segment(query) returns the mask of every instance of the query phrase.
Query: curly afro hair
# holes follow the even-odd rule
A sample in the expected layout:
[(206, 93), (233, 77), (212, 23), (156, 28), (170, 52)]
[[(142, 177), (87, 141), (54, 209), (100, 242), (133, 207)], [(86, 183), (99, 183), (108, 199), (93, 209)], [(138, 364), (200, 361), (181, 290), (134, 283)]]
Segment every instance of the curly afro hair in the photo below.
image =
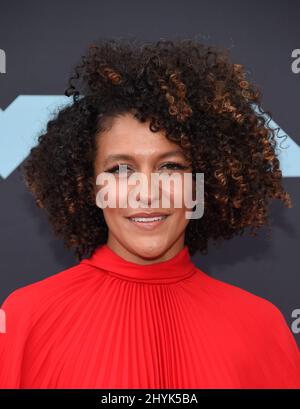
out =
[(275, 130), (268, 126), (270, 113), (262, 110), (260, 90), (246, 79), (246, 72), (243, 65), (230, 62), (228, 50), (206, 45), (191, 39), (164, 40), (140, 43), (135, 39), (99, 39), (88, 46), (85, 55), (81, 57), (69, 79), (65, 95), (71, 97), (71, 103), (59, 109), (49, 121), (43, 134), (39, 135), (37, 145), (32, 148), (22, 170), (27, 188), (31, 191), (38, 207), (45, 209), (56, 236), (62, 238), (66, 248), (73, 248), (78, 261), (91, 255), (96, 247), (107, 242), (108, 230), (101, 208), (96, 206), (94, 194), (94, 176), (93, 165), (96, 152), (95, 135), (105, 129), (109, 119), (131, 111), (141, 122), (150, 121), (150, 129), (154, 132), (164, 129), (169, 140), (181, 146), (192, 164), (193, 174), (204, 171), (204, 216), (199, 219), (191, 219), (186, 229), (185, 242), (192, 256), (197, 251), (207, 255), (208, 240), (229, 239), (235, 235), (242, 235), (248, 226), (253, 237), (260, 226), (269, 225), (268, 204), (273, 197), (279, 199), (288, 207), (292, 207), (291, 197), (282, 188), (282, 174), (276, 153), (277, 145)]

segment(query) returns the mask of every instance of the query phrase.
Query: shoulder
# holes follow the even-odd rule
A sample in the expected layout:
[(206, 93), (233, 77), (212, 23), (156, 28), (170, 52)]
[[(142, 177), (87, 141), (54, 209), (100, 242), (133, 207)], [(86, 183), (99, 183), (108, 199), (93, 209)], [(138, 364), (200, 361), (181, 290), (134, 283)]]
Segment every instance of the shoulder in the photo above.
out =
[(275, 326), (287, 325), (286, 321), (281, 311), (273, 302), (266, 298), (245, 289), (237, 285), (226, 282), (205, 273), (204, 272), (205, 281), (204, 279), (205, 288), (223, 313), (238, 319), (239, 321), (243, 320), (245, 322), (252, 323), (257, 327), (265, 328), (267, 327), (272, 328)]
[(293, 362), (300, 381), (300, 351), (295, 338), (282, 312), (274, 303), (267, 299), (235, 285), (220, 280), (206, 274), (206, 279), (203, 280), (204, 284), (204, 289), (210, 298), (210, 306), (212, 302), (216, 309), (215, 311), (219, 316), (223, 318), (218, 320), (219, 327), (226, 330), (234, 329), (249, 347), (248, 351), (252, 350), (259, 351), (266, 357), (274, 357), (282, 363), (282, 367), (289, 367), (288, 361)]
[(25, 316), (26, 315), (34, 315), (41, 307), (47, 301), (63, 292), (65, 288), (70, 288), (76, 279), (76, 277), (82, 276), (87, 269), (83, 264), (79, 263), (75, 265), (60, 271), (50, 276), (26, 285), (15, 289), (5, 298), (1, 306), (1, 310), (12, 319), (15, 318), (17, 319), (19, 315)]

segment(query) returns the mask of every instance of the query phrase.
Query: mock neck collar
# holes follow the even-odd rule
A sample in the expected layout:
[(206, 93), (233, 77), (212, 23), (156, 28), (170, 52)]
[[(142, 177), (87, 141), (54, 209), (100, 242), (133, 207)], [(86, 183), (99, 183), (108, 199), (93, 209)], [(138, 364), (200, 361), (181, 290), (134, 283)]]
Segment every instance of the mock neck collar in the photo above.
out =
[(193, 274), (194, 274), (196, 268), (191, 259), (187, 245), (171, 258), (165, 261), (143, 265), (128, 261), (116, 253), (106, 244), (102, 244), (96, 248), (90, 257), (82, 260), (81, 263), (87, 264), (106, 271), (110, 274), (122, 279), (150, 283), (170, 283), (183, 280)]

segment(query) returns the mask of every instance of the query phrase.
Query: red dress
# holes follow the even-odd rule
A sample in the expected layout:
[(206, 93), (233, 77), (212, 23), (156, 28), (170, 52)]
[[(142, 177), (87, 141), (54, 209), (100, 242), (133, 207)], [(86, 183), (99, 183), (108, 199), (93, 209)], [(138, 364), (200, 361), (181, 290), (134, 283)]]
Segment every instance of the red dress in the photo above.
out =
[(0, 388), (300, 388), (300, 352), (293, 335), (279, 309), (269, 301), (231, 284), (223, 282), (208, 275), (193, 264), (187, 246), (169, 260), (148, 265), (141, 265), (125, 260), (105, 245), (97, 247), (92, 256), (65, 270), (46, 278), (13, 291), (6, 299), (1, 308), (6, 312), (6, 333), (0, 333)]

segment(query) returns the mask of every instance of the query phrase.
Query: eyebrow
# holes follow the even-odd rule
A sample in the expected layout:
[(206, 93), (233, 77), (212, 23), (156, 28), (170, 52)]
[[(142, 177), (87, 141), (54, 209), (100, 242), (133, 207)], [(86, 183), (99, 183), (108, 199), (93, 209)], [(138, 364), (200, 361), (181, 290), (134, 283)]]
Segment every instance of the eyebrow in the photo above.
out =
[[(127, 154), (110, 154), (112, 155), (108, 155), (104, 162), (104, 166), (106, 166), (110, 161), (117, 160), (133, 160), (134, 162), (135, 157)], [(175, 150), (169, 151), (158, 155), (158, 159), (164, 159), (172, 156), (179, 155), (184, 156), (183, 152), (181, 150), (177, 149)]]

